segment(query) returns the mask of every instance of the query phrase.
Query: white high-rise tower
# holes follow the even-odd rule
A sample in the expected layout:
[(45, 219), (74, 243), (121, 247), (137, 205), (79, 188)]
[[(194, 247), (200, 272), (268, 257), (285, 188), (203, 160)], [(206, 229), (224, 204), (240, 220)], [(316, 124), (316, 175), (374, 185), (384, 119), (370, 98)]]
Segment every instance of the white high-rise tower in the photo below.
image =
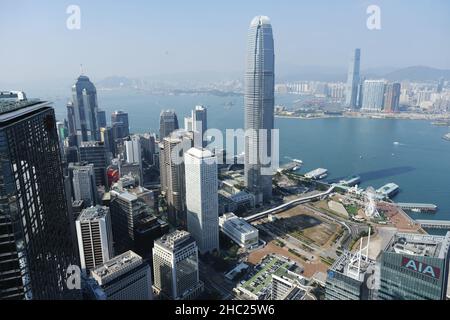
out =
[(210, 151), (205, 149), (191, 148), (184, 154), (185, 162), (186, 198), (187, 216), (187, 222), (188, 230), (196, 240), (200, 253), (212, 252), (214, 250), (219, 248), (219, 233), (218, 210), (218, 195), (217, 158)]

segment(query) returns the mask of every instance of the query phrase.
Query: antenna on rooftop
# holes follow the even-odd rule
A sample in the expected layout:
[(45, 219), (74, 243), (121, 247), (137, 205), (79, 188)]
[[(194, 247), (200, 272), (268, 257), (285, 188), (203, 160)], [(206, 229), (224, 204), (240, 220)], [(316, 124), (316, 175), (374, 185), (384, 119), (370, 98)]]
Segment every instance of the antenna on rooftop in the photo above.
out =
[[(347, 274), (353, 278), (357, 280), (359, 280), (359, 278), (361, 270), (361, 263), (363, 260), (368, 263), (369, 259), (369, 250), (370, 242), (371, 226), (369, 226), (368, 233), (368, 240), (365, 247), (363, 247), (363, 238), (360, 239), (360, 247), (358, 252), (353, 255), (350, 252), (349, 264), (348, 262), (347, 269)], [(365, 254), (362, 253), (365, 252)]]
[(84, 75), (84, 71), (83, 66), (84, 65), (80, 64), (80, 75)]

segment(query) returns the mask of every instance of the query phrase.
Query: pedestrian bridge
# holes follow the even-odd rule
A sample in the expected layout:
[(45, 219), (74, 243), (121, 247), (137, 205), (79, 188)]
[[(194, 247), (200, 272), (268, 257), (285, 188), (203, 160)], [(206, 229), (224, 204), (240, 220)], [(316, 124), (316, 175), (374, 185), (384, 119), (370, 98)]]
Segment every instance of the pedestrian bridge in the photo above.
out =
[(276, 207), (244, 218), (247, 222), (251, 222), (257, 220), (258, 220), (269, 215), (269, 214), (276, 213), (276, 212), (284, 210), (292, 206), (311, 201), (315, 199), (319, 199), (323, 197), (328, 195), (334, 190), (335, 186), (331, 186), (327, 191), (314, 195), (299, 198), (295, 199)]

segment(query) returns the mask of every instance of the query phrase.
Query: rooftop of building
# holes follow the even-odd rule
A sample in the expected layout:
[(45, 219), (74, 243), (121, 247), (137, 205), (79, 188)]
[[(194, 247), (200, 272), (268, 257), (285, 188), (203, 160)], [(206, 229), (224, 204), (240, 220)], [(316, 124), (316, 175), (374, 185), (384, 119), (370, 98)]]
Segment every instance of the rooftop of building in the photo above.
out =
[(117, 277), (124, 273), (129, 271), (129, 266), (138, 266), (142, 264), (143, 260), (141, 256), (130, 250), (109, 260), (102, 265), (98, 267), (91, 271), (92, 276), (101, 284), (105, 280), (110, 280), (107, 278), (113, 277)]
[(271, 23), (270, 18), (267, 16), (255, 16), (251, 22), (251, 26), (266, 25), (270, 25)]
[(265, 295), (270, 288), (273, 273), (274, 274), (281, 276), (289, 274), (286, 270), (297, 270), (298, 266), (292, 261), (284, 257), (276, 255), (268, 255), (261, 260), (260, 264), (255, 267), (255, 271), (251, 274), (249, 279), (239, 286), (241, 288), (253, 295), (258, 296)]
[(50, 107), (49, 105), (50, 103), (46, 101), (41, 101), (37, 99), (32, 99), (28, 100), (24, 95), (21, 99), (20, 93), (17, 93), (14, 91), (10, 92), (0, 92), (0, 122), (6, 122), (11, 119), (16, 118), (26, 113), (32, 112), (41, 108), (46, 107)]
[(375, 265), (375, 262), (369, 259), (362, 258), (359, 265), (359, 260), (356, 259), (354, 254), (350, 252), (345, 252), (340, 256), (338, 257), (330, 268), (328, 274), (332, 275), (334, 271), (343, 275), (347, 276), (359, 281), (363, 281), (365, 273), (368, 271), (369, 267)]
[(185, 153), (197, 158), (202, 159), (206, 158), (210, 158), (215, 157), (211, 151), (205, 148), (200, 148), (194, 147), (196, 148), (191, 148)]
[(450, 231), (444, 236), (424, 234), (396, 233), (386, 247), (385, 252), (391, 252), (416, 256), (440, 258), (445, 258), (450, 248)]
[(103, 218), (104, 217), (109, 213), (109, 208), (105, 206), (101, 206), (97, 205), (98, 206), (92, 206), (88, 208), (82, 210), (82, 211), (77, 220), (82, 221), (89, 221)]
[(195, 241), (194, 239), (189, 232), (182, 230), (177, 230), (173, 232), (168, 234), (167, 234), (155, 241), (155, 244), (159, 245), (165, 248), (170, 250), (174, 250), (177, 247), (183, 245), (187, 245)]
[(232, 227), (238, 231), (243, 234), (250, 234), (258, 231), (257, 230), (257, 229), (243, 219), (239, 217), (238, 217), (233, 213), (226, 213), (220, 217), (219, 220), (231, 225)]

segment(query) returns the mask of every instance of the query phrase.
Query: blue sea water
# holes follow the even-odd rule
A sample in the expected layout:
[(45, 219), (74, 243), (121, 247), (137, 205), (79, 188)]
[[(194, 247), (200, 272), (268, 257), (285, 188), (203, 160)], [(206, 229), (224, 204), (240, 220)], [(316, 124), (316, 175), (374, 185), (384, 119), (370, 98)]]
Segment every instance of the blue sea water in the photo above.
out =
[[(363, 187), (372, 186), (377, 188), (389, 182), (395, 182), (401, 189), (395, 200), (399, 202), (424, 202), (437, 204), (440, 210), (435, 214), (410, 214), (413, 218), (450, 220), (450, 142), (441, 138), (449, 128), (434, 126), (428, 121), (336, 118), (307, 120), (280, 118), (276, 118), (275, 126), (280, 129), (280, 162), (287, 162), (294, 158), (304, 160), (303, 172), (320, 167), (329, 169), (328, 180), (337, 180), (356, 174), (361, 175)], [(173, 109), (177, 112), (180, 126), (183, 126), (183, 117), (189, 115), (193, 107), (199, 103), (208, 107), (208, 127), (223, 130), (229, 128), (242, 128), (244, 123), (243, 97), (239, 96), (220, 97), (209, 95), (151, 95), (147, 93), (128, 91), (98, 91), (99, 107), (108, 113), (120, 109), (128, 112), (132, 132), (158, 132), (160, 109)], [(53, 99), (57, 117), (62, 120), (66, 115), (65, 103), (70, 96), (70, 90), (66, 97)], [(290, 95), (281, 95), (276, 97), (276, 103), (290, 107), (299, 97)]]

